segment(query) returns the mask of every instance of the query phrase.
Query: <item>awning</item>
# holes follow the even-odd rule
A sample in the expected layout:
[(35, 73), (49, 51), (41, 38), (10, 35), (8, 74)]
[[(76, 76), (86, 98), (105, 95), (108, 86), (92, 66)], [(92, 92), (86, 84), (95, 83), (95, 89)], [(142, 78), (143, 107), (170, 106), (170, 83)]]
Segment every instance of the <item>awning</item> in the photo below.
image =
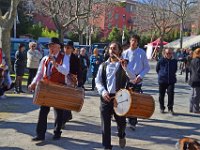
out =
[[(200, 45), (200, 35), (196, 36), (192, 35), (194, 36), (184, 37), (183, 36), (183, 41), (182, 48), (190, 48)], [(178, 49), (179, 47), (180, 49), (180, 39), (173, 41), (165, 45), (164, 47), (169, 47)]]

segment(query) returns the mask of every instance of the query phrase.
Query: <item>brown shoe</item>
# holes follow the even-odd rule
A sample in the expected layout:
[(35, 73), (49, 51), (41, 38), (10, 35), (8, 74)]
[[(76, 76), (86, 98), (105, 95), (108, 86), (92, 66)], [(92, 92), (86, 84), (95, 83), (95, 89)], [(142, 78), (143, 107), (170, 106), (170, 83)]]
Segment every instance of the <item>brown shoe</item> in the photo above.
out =
[(124, 138), (119, 138), (119, 146), (122, 148), (124, 148), (126, 144), (126, 139)]

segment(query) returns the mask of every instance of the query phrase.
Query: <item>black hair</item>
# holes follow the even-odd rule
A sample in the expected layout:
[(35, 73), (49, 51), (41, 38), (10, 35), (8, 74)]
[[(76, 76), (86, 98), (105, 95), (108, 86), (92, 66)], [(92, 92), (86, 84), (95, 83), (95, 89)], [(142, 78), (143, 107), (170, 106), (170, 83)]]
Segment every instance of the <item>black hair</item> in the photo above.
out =
[(22, 43), (21, 42), (18, 46), (19, 51), (22, 47), (24, 47), (26, 46)]
[(140, 40), (140, 36), (136, 34), (133, 35), (131, 35), (129, 39), (132, 39), (133, 38), (137, 40), (139, 46)]
[(114, 44), (112, 43), (117, 44), (118, 48), (120, 52), (119, 51), (119, 56), (121, 56), (123, 50), (121, 44), (120, 43), (116, 41), (113, 41), (109, 44), (108, 49), (109, 49), (111, 44)]

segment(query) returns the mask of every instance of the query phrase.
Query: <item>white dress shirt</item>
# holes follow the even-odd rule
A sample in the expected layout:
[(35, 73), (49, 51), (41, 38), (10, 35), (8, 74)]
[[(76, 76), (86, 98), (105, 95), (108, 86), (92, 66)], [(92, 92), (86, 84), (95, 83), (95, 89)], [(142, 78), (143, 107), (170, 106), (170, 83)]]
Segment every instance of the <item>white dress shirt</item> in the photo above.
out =
[(131, 50), (130, 48), (123, 52), (122, 55), (123, 58), (128, 60), (127, 71), (129, 75), (130, 73), (130, 76), (129, 76), (132, 81), (137, 75), (142, 79), (148, 72), (149, 72), (150, 68), (146, 55), (145, 51), (142, 49), (140, 49), (139, 47), (134, 50)]
[[(47, 60), (49, 56), (44, 56), (41, 61), (39, 65), (39, 67), (37, 73), (32, 82), (33, 83), (31, 84), (36, 83), (42, 79), (46, 74), (47, 69), (44, 64), (46, 60)], [(69, 68), (70, 70), (69, 61), (69, 56), (67, 55), (65, 55), (63, 61), (62, 65), (57, 65), (59, 66), (55, 68), (59, 71), (57, 72), (59, 72), (66, 76), (69, 74)], [(59, 56), (57, 55), (59, 54), (55, 55), (55, 57)]]

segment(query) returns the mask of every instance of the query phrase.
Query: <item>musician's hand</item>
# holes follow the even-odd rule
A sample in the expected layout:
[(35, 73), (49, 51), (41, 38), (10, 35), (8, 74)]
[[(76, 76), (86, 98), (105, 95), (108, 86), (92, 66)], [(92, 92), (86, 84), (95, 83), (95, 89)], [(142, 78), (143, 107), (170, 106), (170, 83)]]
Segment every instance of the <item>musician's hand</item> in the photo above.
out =
[(50, 56), (49, 59), (54, 66), (57, 67), (56, 58), (55, 60), (54, 56)]
[(103, 99), (108, 102), (110, 102), (111, 99), (108, 92), (107, 92), (103, 95)]
[(127, 65), (127, 60), (123, 59), (120, 59), (120, 62), (123, 69), (126, 69)]
[(140, 83), (142, 80), (143, 79), (139, 76), (138, 76), (133, 80), (130, 81), (134, 84)]
[(6, 66), (7, 65), (1, 64), (0, 63), (0, 68), (4, 70), (5, 70)]
[(96, 61), (96, 64), (99, 64), (99, 61)]
[(37, 83), (32, 83), (34, 84), (30, 84), (28, 87), (29, 92), (30, 91), (35, 90), (36, 84)]

